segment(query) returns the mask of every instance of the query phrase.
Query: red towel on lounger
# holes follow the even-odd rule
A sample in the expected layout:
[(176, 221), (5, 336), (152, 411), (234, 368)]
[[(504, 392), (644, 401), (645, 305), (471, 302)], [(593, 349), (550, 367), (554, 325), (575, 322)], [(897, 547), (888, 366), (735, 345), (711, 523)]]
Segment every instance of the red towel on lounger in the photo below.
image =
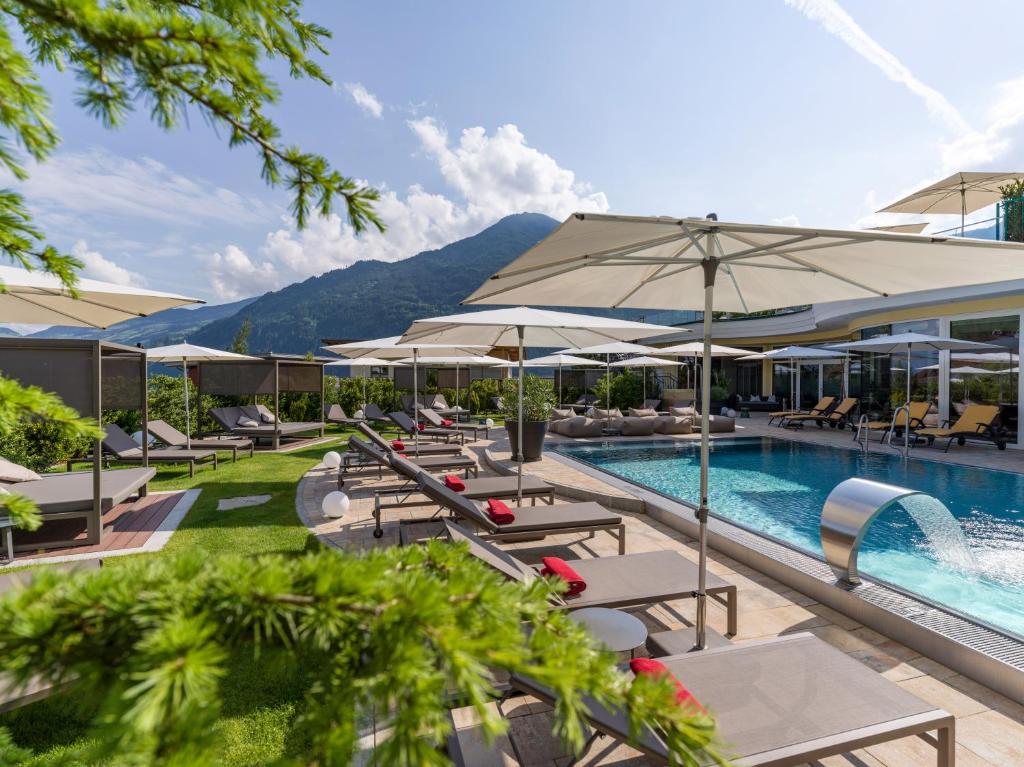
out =
[(448, 428), (454, 425), (454, 421), (450, 419), (442, 419), (442, 426), (446, 428)]
[(418, 431), (423, 432), (426, 428), (426, 424), (422, 422), (421, 422), (416, 425), (418, 430)]
[(405, 450), (405, 444), (400, 440), (395, 440), (391, 442), (391, 447), (395, 450), (400, 452)]
[(444, 479), (445, 485), (450, 489), (456, 492), (461, 492), (465, 490), (465, 485), (462, 479), (456, 475), (452, 474), (447, 474)]
[(502, 501), (495, 499), (488, 499), (486, 503), (488, 516), (498, 525), (510, 524), (515, 521), (515, 516), (511, 509)]
[(543, 567), (541, 571), (541, 575), (547, 576), (551, 575), (559, 577), (568, 584), (567, 596), (575, 596), (582, 592), (586, 589), (586, 583), (578, 573), (566, 562), (562, 559), (557, 557), (542, 557)]
[(648, 658), (636, 658), (630, 661), (630, 669), (637, 676), (644, 675), (656, 677), (667, 676), (676, 688), (676, 701), (681, 705), (692, 705), (701, 711), (705, 710), (698, 700), (692, 694), (671, 672), (664, 664), (657, 660)]

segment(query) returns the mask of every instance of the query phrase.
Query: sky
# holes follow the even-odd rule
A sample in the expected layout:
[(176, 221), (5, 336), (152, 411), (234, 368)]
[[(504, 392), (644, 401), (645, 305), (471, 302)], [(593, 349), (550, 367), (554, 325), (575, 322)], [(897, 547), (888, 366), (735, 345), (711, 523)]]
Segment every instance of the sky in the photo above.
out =
[[(288, 215), (288, 191), (268, 188), (259, 177), (258, 157), (248, 148), (227, 149), (226, 141), (198, 118), (169, 134), (150, 124), (142, 108), (119, 130), (109, 131), (74, 105), (74, 78), (48, 69), (42, 74), (64, 142), (24, 183), (0, 176), (0, 185), (22, 191), (51, 242), (81, 258), (89, 277), (188, 294), (216, 304), (254, 295), (369, 258), (394, 261), (475, 233), (507, 214), (529, 210), (561, 218), (576, 210), (648, 215), (701, 216), (713, 211), (723, 220), (857, 228), (902, 222), (909, 217), (873, 214), (880, 206), (957, 170), (1024, 170), (1024, 65), (1017, 55), (1024, 5), (1006, 0), (965, 5), (955, 1), (753, 0), (711, 3), (579, 1), (354, 3), (325, 0), (305, 4), (304, 15), (334, 32), (322, 64), (335, 85), (293, 80), (275, 67), (283, 98), (270, 110), (288, 142), (324, 154), (338, 170), (379, 188), (387, 233), (356, 236), (341, 217), (316, 218), (300, 233)], [(960, 223), (933, 217), (933, 231)]]

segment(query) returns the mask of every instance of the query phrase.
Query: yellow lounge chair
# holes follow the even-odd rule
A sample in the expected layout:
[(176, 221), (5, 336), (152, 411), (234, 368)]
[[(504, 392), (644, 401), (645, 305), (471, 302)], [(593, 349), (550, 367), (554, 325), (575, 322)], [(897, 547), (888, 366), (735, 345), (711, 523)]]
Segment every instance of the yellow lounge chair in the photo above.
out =
[[(931, 404), (930, 402), (912, 402), (908, 404), (910, 431), (915, 434), (919, 429), (925, 428), (924, 418), (928, 414)], [(893, 426), (893, 419), (870, 421), (863, 426), (870, 431), (881, 431), (883, 440)], [(895, 427), (898, 434), (907, 426), (907, 410), (900, 409), (896, 416)]]
[(853, 412), (859, 404), (858, 398), (846, 398), (830, 411), (822, 414), (800, 414), (786, 417), (782, 420), (781, 425), (788, 428), (801, 428), (805, 422), (812, 421), (822, 428), (827, 424), (834, 428), (844, 429), (849, 421)]
[(826, 396), (821, 398), (817, 404), (809, 411), (795, 410), (770, 412), (768, 424), (771, 425), (772, 421), (776, 419), (784, 420), (787, 418), (798, 415), (824, 415), (835, 402), (835, 398), (831, 396)]
[(1000, 451), (1006, 449), (1006, 442), (1000, 435), (998, 425), (1000, 410), (998, 405), (981, 405), (973, 404), (968, 406), (952, 426), (924, 428), (916, 431), (918, 437), (925, 437), (930, 445), (937, 439), (949, 439), (944, 452), (948, 452), (950, 445), (955, 441), (962, 446), (968, 439), (992, 441)]

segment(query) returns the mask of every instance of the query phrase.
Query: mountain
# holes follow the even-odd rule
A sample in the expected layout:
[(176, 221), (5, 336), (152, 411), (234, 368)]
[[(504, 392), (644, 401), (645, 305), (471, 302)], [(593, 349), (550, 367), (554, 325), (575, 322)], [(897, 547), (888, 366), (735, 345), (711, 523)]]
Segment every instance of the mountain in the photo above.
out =
[(20, 337), (21, 334), (14, 330), (8, 327), (0, 326), (0, 337)]
[[(541, 240), (559, 225), (554, 219), (540, 214), (518, 214), (504, 218), (478, 234), (397, 262), (361, 261), (264, 295), (235, 315), (209, 323), (190, 339), (195, 343), (218, 348), (229, 346), (246, 316), (253, 322), (248, 345), (253, 352), (303, 353), (320, 349), (321, 339), (369, 339), (400, 334), (416, 319), (464, 311), (458, 303), (498, 270)], [(693, 313), (623, 310), (590, 312), (671, 324), (693, 319)]]
[(105, 330), (90, 328), (55, 326), (36, 333), (31, 337), (44, 338), (71, 338), (92, 339), (101, 338), (109, 341), (131, 345), (139, 343), (146, 347), (153, 347), (190, 340), (196, 331), (211, 322), (235, 315), (257, 299), (248, 298), (231, 303), (193, 308), (176, 308), (145, 317), (125, 321)]

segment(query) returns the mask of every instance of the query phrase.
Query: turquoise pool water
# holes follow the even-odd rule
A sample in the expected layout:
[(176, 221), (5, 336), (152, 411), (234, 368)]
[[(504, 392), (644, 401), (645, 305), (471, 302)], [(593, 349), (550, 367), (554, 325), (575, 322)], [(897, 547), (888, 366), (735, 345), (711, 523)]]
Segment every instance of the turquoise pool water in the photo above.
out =
[[(715, 439), (710, 464), (710, 507), (713, 514), (821, 557), (819, 522), (824, 499), (835, 486), (849, 477), (861, 477), (917, 490), (943, 501), (962, 530), (966, 551), (956, 550), (959, 531), (949, 524), (941, 537), (928, 537), (904, 508), (895, 507), (878, 516), (865, 537), (857, 564), (861, 573), (887, 582), (1024, 638), (1024, 475), (913, 459), (905, 462), (894, 453), (872, 453), (766, 438)], [(699, 491), (699, 444), (659, 441), (557, 445), (556, 451), (673, 498), (696, 505)]]

